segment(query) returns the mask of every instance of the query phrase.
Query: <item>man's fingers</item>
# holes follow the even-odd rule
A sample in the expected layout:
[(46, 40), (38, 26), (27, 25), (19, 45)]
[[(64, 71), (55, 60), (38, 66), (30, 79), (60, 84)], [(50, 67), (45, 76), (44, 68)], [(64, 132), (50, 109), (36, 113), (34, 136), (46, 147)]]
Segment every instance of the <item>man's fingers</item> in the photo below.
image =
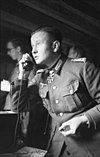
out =
[(66, 131), (70, 130), (70, 125), (62, 125), (59, 129), (59, 131)]
[(60, 131), (66, 126), (64, 122), (59, 128), (59, 132)]
[(68, 131), (61, 131), (61, 133), (65, 136), (71, 135), (72, 134), (70, 130)]

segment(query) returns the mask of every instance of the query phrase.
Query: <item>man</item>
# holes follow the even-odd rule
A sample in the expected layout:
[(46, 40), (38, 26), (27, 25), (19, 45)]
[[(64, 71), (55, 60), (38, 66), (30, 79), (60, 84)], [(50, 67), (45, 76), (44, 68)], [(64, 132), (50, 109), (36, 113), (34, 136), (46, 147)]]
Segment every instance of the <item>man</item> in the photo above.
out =
[(81, 58), (85, 57), (85, 53), (86, 55), (84, 48), (80, 45), (76, 45), (72, 46), (69, 50), (68, 54), (68, 58), (74, 59), (77, 58)]
[(7, 44), (7, 55), (11, 57), (10, 58), (13, 60), (18, 62), (17, 63), (16, 65), (13, 69), (13, 70), (10, 75), (10, 79), (9, 77), (8, 80), (4, 80), (1, 82), (2, 88), (2, 90), (4, 90), (8, 92), (8, 95), (7, 95), (4, 107), (4, 110), (11, 110), (11, 103), (12, 105), (11, 101), (10, 96), (9, 90), (10, 92), (10, 83), (12, 80), (17, 78), (19, 70), (18, 72), (18, 63), (20, 59), (21, 59), (24, 52), (23, 53), (22, 46), (22, 42), (20, 40), (16, 39), (12, 39), (8, 41)]
[(12, 60), (17, 61), (17, 64), (16, 65), (9, 74), (10, 76), (9, 75), (7, 80), (3, 79), (3, 81), (1, 81), (1, 90), (6, 92), (8, 93), (6, 98), (5, 100), (5, 104), (3, 109), (6, 110), (11, 110), (11, 101), (9, 92), (10, 90), (10, 82), (18, 76), (18, 62), (22, 57), (23, 53), (22, 46), (22, 42), (19, 40), (15, 38), (10, 40), (9, 40), (6, 45), (7, 49), (7, 54)]
[[(62, 52), (61, 45), (62, 41), (62, 37), (60, 32), (56, 28), (50, 27), (44, 27), (37, 30), (33, 32), (31, 36), (32, 54), (36, 63), (36, 64), (44, 66), (44, 69), (37, 70), (31, 89), (35, 87), (35, 84), (39, 89), (39, 94), (42, 99), (44, 106), (48, 111), (48, 112), (52, 118), (52, 130), (50, 140), (48, 146), (46, 157), (65, 157), (69, 156), (76, 157), (85, 157), (83, 156), (92, 157), (100, 157), (100, 71), (92, 64), (88, 61), (84, 60), (71, 60), (66, 57)], [(28, 81), (27, 79), (30, 72), (29, 71), (25, 71), (23, 67), (23, 63), (27, 64), (26, 63), (30, 58), (29, 54), (25, 54), (19, 63), (19, 67), (20, 71), (19, 74), (18, 79), (12, 82), (12, 99), (14, 108), (12, 109), (16, 111), (16, 105), (20, 109), (21, 107), (25, 107), (29, 101), (30, 95), (34, 95), (28, 86)], [(20, 92), (20, 102), (18, 96), (19, 90)], [(21, 86), (21, 92), (20, 88)]]
[[(14, 110), (12, 108), (12, 104), (10, 90), (10, 83), (18, 77), (19, 71), (19, 65), (18, 67), (19, 62), (21, 59), (23, 55), (27, 50), (25, 46), (25, 45), (24, 41), (21, 40), (17, 38), (14, 38), (10, 40), (7, 43), (7, 55), (9, 55), (12, 59), (12, 60), (16, 61), (16, 65), (11, 73), (9, 80), (3, 80), (1, 83), (1, 87), (2, 91), (4, 91), (8, 92), (7, 96), (6, 96), (4, 108), (3, 110), (6, 111), (10, 111)], [(27, 136), (27, 129), (29, 121), (29, 112), (23, 110), (20, 114), (18, 110), (15, 112), (19, 113), (20, 116), (20, 120), (19, 124), (20, 122), (19, 129), (20, 127), (19, 131), (20, 130), (18, 134), (18, 141), (17, 141), (19, 145), (22, 144), (23, 144), (23, 140), (21, 138), (23, 137), (23, 139)], [(33, 74), (31, 73), (28, 79), (31, 79), (33, 76)]]

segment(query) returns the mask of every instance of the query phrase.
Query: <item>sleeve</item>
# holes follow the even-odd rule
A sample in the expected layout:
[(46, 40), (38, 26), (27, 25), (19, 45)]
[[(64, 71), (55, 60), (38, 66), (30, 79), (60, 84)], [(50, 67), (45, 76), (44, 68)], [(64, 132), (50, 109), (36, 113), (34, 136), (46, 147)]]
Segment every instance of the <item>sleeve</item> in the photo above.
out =
[(11, 85), (11, 89), (12, 105), (12, 110), (15, 112), (23, 112), (31, 109), (35, 107), (32, 105), (37, 104), (39, 104), (41, 101), (41, 99), (39, 95), (38, 88), (38, 83), (40, 79), (40, 75), (36, 75), (30, 80), (23, 80), (25, 79), (21, 80), (17, 79), (12, 82)]
[(84, 80), (89, 93), (92, 98), (96, 103), (96, 105), (95, 106), (84, 113), (87, 117), (89, 121), (90, 125), (90, 127), (92, 126), (95, 130), (98, 126), (99, 124), (100, 126), (100, 69), (96, 67), (95, 66), (95, 65), (88, 62), (86, 63), (85, 64), (85, 65), (83, 69), (84, 75)]
[(28, 98), (28, 87), (27, 89), (28, 84), (28, 80), (19, 80), (17, 79), (11, 83), (11, 91), (12, 105), (12, 110), (15, 112), (22, 112), (27, 110)]

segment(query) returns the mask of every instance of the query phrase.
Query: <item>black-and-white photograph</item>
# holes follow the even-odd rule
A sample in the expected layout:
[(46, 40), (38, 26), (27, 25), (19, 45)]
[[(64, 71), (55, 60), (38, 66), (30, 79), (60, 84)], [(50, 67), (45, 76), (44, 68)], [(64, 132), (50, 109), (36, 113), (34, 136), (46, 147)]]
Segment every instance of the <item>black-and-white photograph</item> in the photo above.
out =
[(0, 0), (0, 157), (100, 157), (100, 0)]

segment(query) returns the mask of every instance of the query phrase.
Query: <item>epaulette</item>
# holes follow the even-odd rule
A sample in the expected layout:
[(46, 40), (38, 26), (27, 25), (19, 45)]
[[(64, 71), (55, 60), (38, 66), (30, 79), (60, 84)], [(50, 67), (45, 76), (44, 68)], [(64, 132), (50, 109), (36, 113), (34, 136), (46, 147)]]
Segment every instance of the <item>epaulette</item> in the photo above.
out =
[(85, 57), (83, 58), (79, 58), (71, 59), (71, 61), (76, 62), (84, 62), (85, 63), (86, 62), (86, 58)]

